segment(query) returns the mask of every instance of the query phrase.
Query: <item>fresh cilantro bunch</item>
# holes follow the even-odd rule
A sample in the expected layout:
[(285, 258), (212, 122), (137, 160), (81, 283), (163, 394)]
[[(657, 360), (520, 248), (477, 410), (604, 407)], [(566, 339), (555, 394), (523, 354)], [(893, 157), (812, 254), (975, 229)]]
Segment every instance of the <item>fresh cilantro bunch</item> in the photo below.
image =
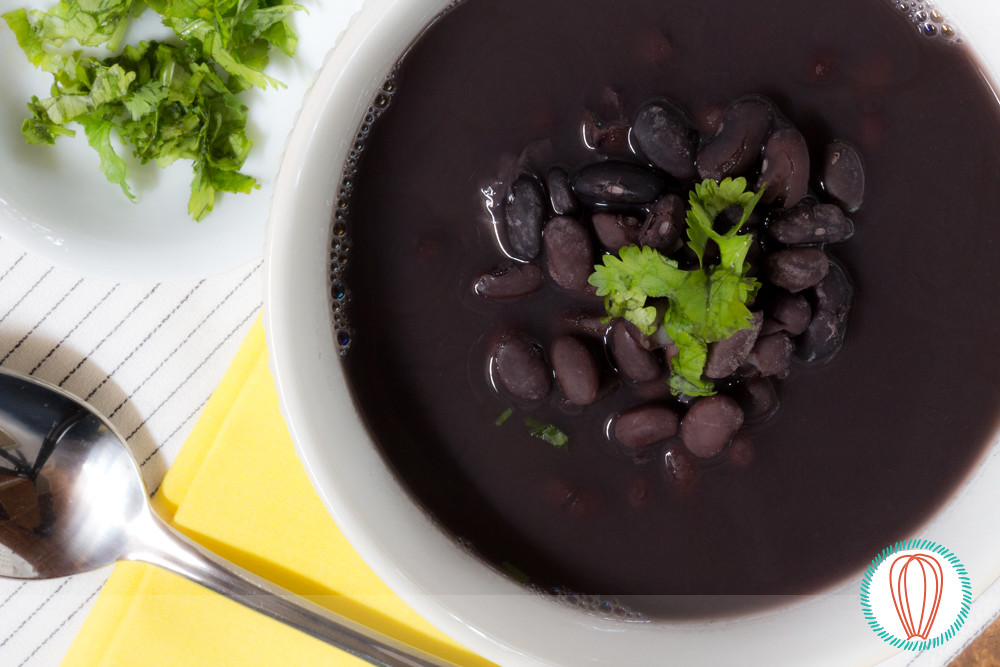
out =
[[(649, 336), (662, 327), (677, 347), (678, 353), (671, 361), (670, 387), (673, 393), (691, 396), (707, 396), (715, 393), (714, 384), (703, 378), (708, 345), (751, 326), (752, 315), (748, 307), (760, 286), (749, 274), (750, 266), (745, 259), (754, 237), (740, 232), (760, 199), (763, 189), (756, 193), (748, 191), (745, 178), (727, 178), (720, 183), (710, 179), (696, 185), (689, 195), (689, 207), (686, 217), (688, 244), (698, 258), (699, 266), (689, 271), (651, 247), (633, 245), (622, 248), (617, 256), (607, 254), (588, 280), (604, 299), (608, 316), (625, 318)], [(728, 231), (721, 233), (714, 229), (715, 218), (733, 204), (742, 208), (741, 218)], [(706, 256), (709, 240), (718, 246), (720, 261), (708, 266)]]
[[(54, 144), (58, 137), (76, 134), (67, 124), (76, 122), (83, 128), (89, 143), (100, 155), (102, 172), (132, 200), (126, 162), (116, 153), (111, 137), (115, 135), (144, 163), (154, 161), (163, 168), (179, 159), (192, 160), (193, 178), (187, 212), (198, 221), (212, 210), (217, 192), (247, 193), (259, 186), (254, 178), (240, 172), (252, 145), (246, 134), (247, 107), (236, 96), (251, 85), (263, 88), (282, 85), (264, 73), (272, 46), (291, 56), (296, 48), (296, 37), (286, 18), (300, 6), (285, 0), (81, 0), (74, 2), (61, 1), (49, 12), (19, 9), (2, 15), (31, 64), (53, 76), (50, 98), (33, 97), (27, 106), (32, 115), (22, 124), (22, 133), (30, 144)], [(151, 7), (177, 35), (178, 43), (141, 42), (118, 51), (129, 21)], [(103, 58), (65, 51), (63, 46), (72, 42), (85, 47), (106, 47), (116, 54)]]

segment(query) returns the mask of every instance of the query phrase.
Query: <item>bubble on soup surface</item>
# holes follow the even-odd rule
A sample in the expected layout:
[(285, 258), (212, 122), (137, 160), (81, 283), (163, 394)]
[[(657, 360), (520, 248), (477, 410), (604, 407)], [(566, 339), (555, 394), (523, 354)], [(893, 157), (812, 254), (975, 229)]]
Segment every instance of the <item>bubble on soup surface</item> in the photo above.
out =
[(345, 330), (339, 330), (336, 334), (336, 339), (338, 344), (342, 350), (346, 349), (350, 344), (351, 340), (351, 336), (349, 332)]

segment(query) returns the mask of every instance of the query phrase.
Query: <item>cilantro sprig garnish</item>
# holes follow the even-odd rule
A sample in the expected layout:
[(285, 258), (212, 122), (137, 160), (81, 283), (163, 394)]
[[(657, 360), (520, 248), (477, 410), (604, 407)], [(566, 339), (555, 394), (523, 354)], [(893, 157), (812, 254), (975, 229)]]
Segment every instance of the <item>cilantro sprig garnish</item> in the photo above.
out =
[[(689, 208), (686, 216), (688, 244), (697, 257), (700, 266), (687, 270), (652, 247), (631, 245), (620, 249), (618, 256), (607, 254), (588, 279), (603, 299), (609, 317), (621, 317), (633, 323), (645, 334), (651, 335), (661, 327), (677, 347), (678, 353), (671, 360), (670, 388), (675, 395), (704, 396), (715, 394), (714, 384), (703, 377), (709, 344), (723, 339), (751, 326), (752, 314), (748, 308), (761, 284), (748, 275), (750, 267), (745, 258), (754, 238), (741, 232), (764, 191), (749, 192), (745, 178), (727, 179), (719, 182), (709, 179), (695, 186), (689, 195)], [(715, 219), (723, 210), (735, 205), (742, 209), (742, 216), (727, 232), (714, 230)], [(719, 249), (719, 263), (707, 264), (708, 241), (713, 241)]]
[[(54, 144), (58, 137), (76, 134), (67, 124), (77, 122), (100, 157), (101, 170), (109, 181), (120, 186), (127, 197), (136, 199), (128, 186), (128, 165), (116, 152), (111, 138), (116, 135), (142, 163), (154, 161), (163, 168), (179, 159), (192, 160), (193, 178), (187, 212), (198, 221), (212, 210), (217, 192), (247, 193), (259, 186), (253, 177), (240, 173), (252, 144), (246, 133), (247, 107), (236, 96), (248, 87), (277, 87), (282, 84), (264, 73), (272, 47), (292, 56), (297, 38), (286, 18), (301, 6), (285, 0), (62, 0), (50, 11), (18, 9), (2, 15), (31, 64), (54, 77), (49, 98), (33, 97), (27, 105), (31, 115), (22, 125), (22, 134), (31, 144)], [(177, 43), (142, 42), (119, 49), (129, 23), (148, 8), (156, 11), (177, 36)], [(85, 47), (107, 47), (113, 55), (103, 58), (64, 50), (72, 42)]]

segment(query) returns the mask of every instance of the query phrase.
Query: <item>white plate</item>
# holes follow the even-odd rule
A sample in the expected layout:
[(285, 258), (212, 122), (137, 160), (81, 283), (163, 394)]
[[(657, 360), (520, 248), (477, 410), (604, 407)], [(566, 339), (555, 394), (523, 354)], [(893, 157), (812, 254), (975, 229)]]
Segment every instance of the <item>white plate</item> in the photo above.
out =
[[(249, 90), (242, 95), (250, 108), (247, 132), (255, 144), (242, 171), (257, 178), (261, 188), (248, 195), (221, 194), (213, 211), (199, 223), (186, 214), (191, 180), (190, 161), (180, 161), (166, 169), (139, 164), (126, 149), (119, 152), (130, 161), (130, 184), (139, 201), (132, 203), (100, 173), (98, 155), (88, 146), (82, 129), (74, 125), (78, 136), (60, 138), (55, 146), (30, 146), (19, 132), (31, 95), (47, 97), (52, 77), (30, 66), (10, 29), (0, 20), (0, 230), (1, 235), (55, 265), (89, 277), (132, 282), (179, 280), (212, 277), (262, 256), (268, 205), (285, 141), (306, 90), (335, 39), (363, 0), (305, 1), (309, 15), (299, 11), (293, 20), (300, 39), (295, 59), (276, 53), (267, 72), (287, 85), (287, 89)], [(127, 43), (171, 34), (148, 12), (126, 38)], [(21, 7), (50, 8), (56, 0), (0, 0), (0, 14)]]

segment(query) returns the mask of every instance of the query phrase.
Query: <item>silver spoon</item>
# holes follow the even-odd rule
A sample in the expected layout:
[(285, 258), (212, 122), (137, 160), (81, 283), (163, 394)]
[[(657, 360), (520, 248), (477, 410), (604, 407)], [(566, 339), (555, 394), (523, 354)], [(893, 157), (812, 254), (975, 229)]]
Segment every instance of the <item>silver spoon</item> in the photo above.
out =
[(228, 562), (168, 527), (152, 510), (138, 468), (126, 444), (110, 423), (84, 402), (61, 389), (27, 376), (0, 369), (0, 576), (21, 579), (49, 579), (90, 571), (121, 560), (142, 561), (163, 567), (356, 656), (385, 667), (452, 665), (321, 607)]

